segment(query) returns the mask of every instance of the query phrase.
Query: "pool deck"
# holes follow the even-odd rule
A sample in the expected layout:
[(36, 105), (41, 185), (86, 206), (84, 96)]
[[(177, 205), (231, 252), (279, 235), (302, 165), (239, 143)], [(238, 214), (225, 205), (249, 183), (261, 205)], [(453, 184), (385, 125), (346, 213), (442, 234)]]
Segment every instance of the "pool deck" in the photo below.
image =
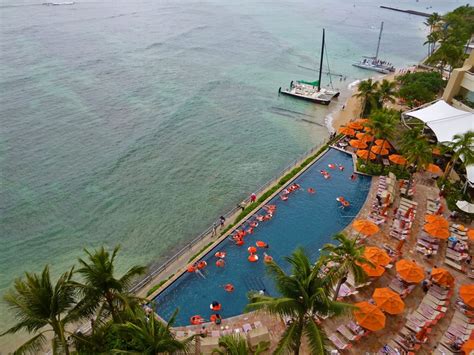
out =
[[(426, 202), (428, 198), (435, 198), (440, 191), (422, 174), (416, 174), (415, 178), (417, 191), (413, 199), (418, 203), (417, 214), (412, 229), (411, 237), (407, 239), (401, 250), (403, 258), (412, 259), (427, 269), (431, 269), (435, 265), (443, 267), (444, 252), (440, 252), (429, 260), (414, 251), (416, 243), (416, 236), (420, 234), (424, 224), (424, 218), (426, 211)], [(344, 353), (353, 354), (376, 353), (386, 344), (403, 328), (407, 315), (416, 309), (425, 294), (419, 284), (410, 295), (404, 300), (406, 307), (403, 313), (395, 316), (387, 315), (386, 327), (381, 331), (370, 334), (361, 341), (353, 343), (352, 348), (344, 351)], [(271, 342), (270, 353), (274, 350), (286, 326), (280, 318), (261, 311), (248, 313), (225, 319), (220, 326), (210, 323), (204, 324), (210, 335), (214, 331), (241, 329), (244, 324), (253, 324), (257, 321), (262, 323), (268, 330)], [(416, 353), (429, 354), (435, 348), (450, 324), (455, 308), (451, 305), (448, 310), (445, 317), (440, 320), (431, 333), (428, 342)], [(375, 288), (382, 287), (387, 287), (391, 280), (397, 274), (393, 268), (386, 271), (383, 276), (373, 281), (371, 285), (360, 289), (358, 294), (345, 298), (346, 302), (353, 303), (370, 299)], [(389, 212), (389, 221), (381, 226), (381, 232), (367, 239), (366, 245), (382, 246), (384, 242), (395, 249), (398, 241), (389, 237), (388, 233), (393, 215), (392, 208)], [(371, 205), (376, 197), (378, 177), (374, 177), (366, 200), (356, 218), (366, 218), (371, 210)], [(336, 333), (336, 328), (352, 319), (352, 315), (348, 314), (342, 317), (325, 319), (322, 324), (327, 334)], [(453, 304), (458, 292), (458, 286), (472, 282), (465, 274), (449, 269), (456, 279), (455, 291), (451, 300)], [(174, 328), (178, 331), (199, 331), (200, 326), (187, 326)], [(302, 343), (301, 353), (308, 353), (307, 343)], [(398, 205), (400, 195), (397, 190), (394, 206)], [(349, 235), (353, 232), (350, 225), (344, 231)], [(446, 216), (449, 212), (446, 207)], [(197, 347), (196, 353), (200, 353)]]

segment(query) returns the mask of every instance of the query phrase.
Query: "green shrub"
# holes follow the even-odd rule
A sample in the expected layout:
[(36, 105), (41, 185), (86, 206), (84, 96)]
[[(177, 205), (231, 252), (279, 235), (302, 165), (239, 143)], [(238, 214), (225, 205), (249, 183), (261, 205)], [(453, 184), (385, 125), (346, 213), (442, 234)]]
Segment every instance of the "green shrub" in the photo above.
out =
[(148, 290), (146, 296), (150, 296), (153, 293), (169, 280), (176, 274), (173, 273), (167, 278), (161, 281)]
[(367, 164), (364, 160), (358, 159), (357, 162), (357, 171), (373, 176), (386, 175), (391, 172), (399, 179), (409, 179), (410, 175), (407, 170), (403, 166), (395, 165), (391, 165), (382, 169), (382, 165), (378, 163), (368, 162)]
[(214, 243), (213, 242), (209, 242), (206, 246), (203, 247), (188, 260), (188, 263), (192, 262), (195, 258), (196, 258), (210, 246)]

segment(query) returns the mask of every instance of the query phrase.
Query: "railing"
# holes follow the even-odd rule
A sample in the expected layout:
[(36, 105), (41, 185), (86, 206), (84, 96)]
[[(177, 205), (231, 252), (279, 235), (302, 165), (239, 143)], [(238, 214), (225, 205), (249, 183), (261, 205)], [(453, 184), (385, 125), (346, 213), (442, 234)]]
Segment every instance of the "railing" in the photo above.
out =
[[(149, 267), (149, 271), (143, 278), (138, 281), (131, 287), (130, 292), (136, 292), (147, 285), (158, 275), (164, 271), (174, 262), (182, 256), (186, 252), (190, 250), (203, 240), (207, 238), (212, 238), (213, 234), (214, 224), (206, 229), (200, 234), (193, 239), (177, 252), (170, 258), (160, 265), (156, 265), (151, 264)], [(285, 175), (299, 165), (311, 155), (315, 153), (318, 149), (329, 141), (329, 139), (324, 139), (317, 145), (292, 162), (266, 183), (258, 188), (254, 193), (258, 196), (264, 192), (276, 183), (276, 181)], [(241, 208), (235, 207), (222, 216), (226, 217), (226, 221), (229, 221), (231, 217), (237, 214)], [(241, 202), (247, 205), (250, 201), (250, 197)]]

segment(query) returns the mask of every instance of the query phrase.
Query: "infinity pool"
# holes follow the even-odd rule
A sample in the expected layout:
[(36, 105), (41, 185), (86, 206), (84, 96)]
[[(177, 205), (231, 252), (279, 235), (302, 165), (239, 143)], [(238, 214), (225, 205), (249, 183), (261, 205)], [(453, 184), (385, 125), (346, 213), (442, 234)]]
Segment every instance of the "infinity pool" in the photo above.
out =
[[(198, 314), (208, 320), (212, 313), (209, 306), (212, 301), (216, 300), (222, 304), (222, 309), (219, 313), (224, 318), (241, 314), (248, 301), (247, 296), (248, 291), (265, 289), (268, 294), (273, 295), (277, 294), (272, 281), (265, 272), (265, 264), (262, 259), (265, 252), (284, 268), (289, 268), (282, 258), (291, 254), (296, 247), (302, 246), (314, 261), (319, 255), (319, 249), (326, 243), (331, 242), (331, 236), (343, 229), (351, 222), (365, 202), (370, 186), (370, 178), (359, 175), (354, 182), (350, 178), (353, 171), (352, 156), (336, 150), (331, 149), (294, 181), (301, 185), (301, 189), (291, 193), (287, 201), (282, 201), (278, 196), (268, 203), (278, 206), (271, 220), (260, 222), (254, 233), (244, 237), (245, 242), (244, 246), (237, 246), (233, 240), (229, 238), (220, 243), (203, 258), (208, 264), (201, 274), (195, 273), (186, 273), (181, 276), (154, 299), (157, 313), (167, 320), (176, 308), (180, 309), (175, 325), (189, 325), (191, 316)], [(269, 249), (258, 249), (259, 262), (250, 263), (247, 259), (249, 255), (247, 248), (255, 245), (256, 240), (268, 243)], [(217, 258), (213, 255), (218, 251), (226, 251), (225, 267), (220, 268), (215, 265)], [(351, 206), (342, 210), (336, 199), (340, 195), (350, 202)], [(226, 292), (222, 286), (230, 282), (236, 287), (233, 293)], [(344, 171), (329, 168), (328, 164), (341, 164), (345, 167)], [(332, 175), (327, 181), (319, 172), (324, 169)], [(309, 187), (316, 189), (315, 195), (307, 192)], [(266, 211), (262, 210), (256, 214), (265, 215)]]

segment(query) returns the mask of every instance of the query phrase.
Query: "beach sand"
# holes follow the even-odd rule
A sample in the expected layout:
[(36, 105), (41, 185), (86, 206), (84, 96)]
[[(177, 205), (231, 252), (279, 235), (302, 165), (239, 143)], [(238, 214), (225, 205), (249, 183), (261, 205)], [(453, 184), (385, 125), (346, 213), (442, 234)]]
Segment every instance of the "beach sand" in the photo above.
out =
[[(332, 127), (335, 131), (340, 127), (346, 124), (353, 119), (359, 118), (361, 113), (362, 107), (362, 101), (354, 96), (355, 92), (356, 94), (358, 82), (355, 82), (350, 85), (352, 92), (351, 96), (347, 99), (344, 105), (341, 109), (333, 114), (331, 123)], [(378, 77), (373, 79), (380, 82), (384, 79), (390, 81), (394, 81), (396, 76), (401, 74), (398, 72)]]

